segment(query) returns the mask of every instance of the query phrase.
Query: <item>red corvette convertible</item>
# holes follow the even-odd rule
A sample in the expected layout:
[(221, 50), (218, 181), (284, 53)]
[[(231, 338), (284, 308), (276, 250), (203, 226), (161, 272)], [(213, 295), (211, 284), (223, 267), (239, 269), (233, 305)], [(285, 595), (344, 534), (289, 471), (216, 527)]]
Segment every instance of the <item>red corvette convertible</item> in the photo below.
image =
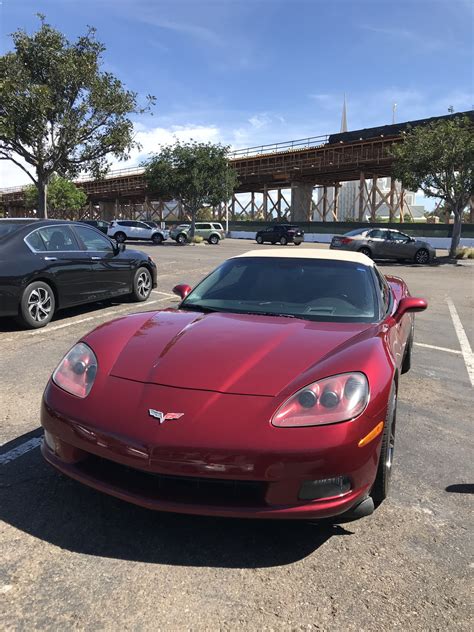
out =
[(394, 450), (397, 392), (400, 374), (409, 369), (413, 342), (413, 313), (428, 307), (423, 299), (411, 297), (404, 281), (396, 277), (384, 277), (371, 260), (362, 254), (308, 249), (295, 251), (270, 249), (249, 252), (226, 261), (193, 289), (183, 284), (174, 288), (183, 300), (177, 309), (132, 314), (100, 326), (75, 345), (60, 363), (45, 389), (41, 419), (45, 430), (42, 451), (47, 461), (63, 473), (108, 494), (152, 509), (199, 514), (263, 518), (323, 518), (345, 514), (345, 519), (368, 515), (387, 496)]

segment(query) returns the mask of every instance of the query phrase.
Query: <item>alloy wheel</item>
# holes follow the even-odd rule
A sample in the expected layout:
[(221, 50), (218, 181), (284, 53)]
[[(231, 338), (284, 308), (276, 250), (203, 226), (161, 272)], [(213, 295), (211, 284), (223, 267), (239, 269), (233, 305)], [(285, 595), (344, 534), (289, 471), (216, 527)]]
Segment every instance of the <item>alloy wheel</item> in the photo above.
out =
[(151, 289), (151, 278), (148, 272), (143, 271), (138, 277), (137, 282), (137, 293), (143, 298), (147, 298), (150, 293)]
[(415, 259), (416, 263), (420, 264), (424, 264), (428, 262), (429, 260), (429, 254), (427, 250), (425, 249), (422, 249), (418, 250), (415, 256)]
[(44, 288), (39, 287), (33, 290), (28, 298), (27, 308), (32, 319), (36, 322), (41, 323), (48, 319), (50, 315), (52, 307), (52, 302), (50, 293)]

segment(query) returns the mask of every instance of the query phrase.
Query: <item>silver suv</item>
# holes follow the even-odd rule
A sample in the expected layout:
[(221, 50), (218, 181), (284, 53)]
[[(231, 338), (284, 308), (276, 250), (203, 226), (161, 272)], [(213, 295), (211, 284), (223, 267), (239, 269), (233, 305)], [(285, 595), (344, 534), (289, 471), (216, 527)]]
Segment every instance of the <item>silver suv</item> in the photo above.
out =
[[(215, 222), (196, 222), (195, 227), (195, 235), (200, 236), (211, 244), (215, 245), (219, 244), (220, 240), (225, 238), (225, 231), (221, 223)], [(190, 224), (182, 224), (170, 230), (170, 238), (175, 240), (177, 243), (182, 244), (186, 243), (188, 239), (188, 235), (190, 228)]]
[(108, 236), (113, 238), (119, 243), (123, 243), (127, 240), (150, 240), (155, 244), (159, 245), (169, 237), (169, 231), (156, 227), (152, 227), (145, 222), (132, 220), (113, 220), (110, 225), (107, 232)]

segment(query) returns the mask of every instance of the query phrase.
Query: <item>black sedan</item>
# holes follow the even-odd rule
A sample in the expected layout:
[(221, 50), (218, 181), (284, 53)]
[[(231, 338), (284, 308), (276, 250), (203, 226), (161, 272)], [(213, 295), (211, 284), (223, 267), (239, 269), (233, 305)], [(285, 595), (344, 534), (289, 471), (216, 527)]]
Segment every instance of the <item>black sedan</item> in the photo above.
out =
[(96, 229), (81, 223), (56, 220), (12, 219), (1, 219), (0, 224), (0, 316), (16, 316), (27, 328), (38, 328), (46, 325), (58, 309), (118, 296), (129, 295), (136, 301), (146, 301), (156, 284), (156, 266), (152, 259), (140, 251), (126, 250), (124, 245), (116, 243)]

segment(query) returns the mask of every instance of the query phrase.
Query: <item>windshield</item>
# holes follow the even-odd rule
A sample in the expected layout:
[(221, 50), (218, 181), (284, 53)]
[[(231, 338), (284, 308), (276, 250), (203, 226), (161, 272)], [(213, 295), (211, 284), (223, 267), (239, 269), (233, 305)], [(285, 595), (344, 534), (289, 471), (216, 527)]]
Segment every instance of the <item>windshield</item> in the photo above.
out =
[(368, 231), (366, 230), (368, 229), (356, 229), (343, 234), (345, 235), (343, 236), (354, 236), (362, 234)]
[(293, 317), (316, 321), (339, 322), (375, 322), (378, 318), (379, 308), (373, 276), (369, 267), (351, 262), (297, 258), (293, 259), (272, 257), (245, 257), (228, 260), (200, 283), (181, 304), (181, 308), (199, 310), (259, 314)]

